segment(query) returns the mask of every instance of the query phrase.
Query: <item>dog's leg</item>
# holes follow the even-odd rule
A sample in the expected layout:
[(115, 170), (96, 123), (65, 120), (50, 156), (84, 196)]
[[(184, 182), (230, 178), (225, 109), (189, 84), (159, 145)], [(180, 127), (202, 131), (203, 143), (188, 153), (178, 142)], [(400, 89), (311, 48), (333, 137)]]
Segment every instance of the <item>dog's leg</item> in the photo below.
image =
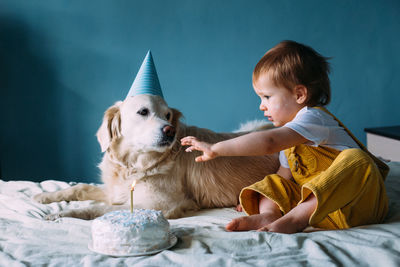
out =
[(108, 212), (116, 210), (127, 209), (130, 207), (123, 205), (107, 206), (109, 205), (102, 205), (96, 204), (98, 205), (93, 205), (89, 207), (80, 209), (75, 209), (67, 210), (56, 213), (50, 214), (45, 216), (44, 219), (49, 220), (55, 220), (64, 217), (69, 217), (82, 219), (87, 220), (91, 220), (101, 216)]
[(45, 192), (34, 196), (33, 199), (38, 202), (44, 204), (48, 204), (53, 202), (68, 201), (74, 201), (95, 200), (101, 202), (106, 202), (107, 200), (106, 194), (104, 192), (101, 188), (96, 186), (85, 184), (79, 184), (69, 188), (54, 192)]

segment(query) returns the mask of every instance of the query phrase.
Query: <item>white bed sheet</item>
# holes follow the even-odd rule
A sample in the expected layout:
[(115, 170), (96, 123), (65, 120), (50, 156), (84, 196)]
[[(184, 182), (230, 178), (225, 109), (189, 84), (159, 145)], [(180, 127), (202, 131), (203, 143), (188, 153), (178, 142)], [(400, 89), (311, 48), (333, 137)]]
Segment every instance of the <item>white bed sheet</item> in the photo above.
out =
[(42, 219), (45, 214), (56, 212), (62, 209), (84, 207), (90, 205), (91, 201), (54, 203), (47, 205), (38, 204), (31, 199), (33, 195), (45, 191), (53, 191), (71, 186), (67, 183), (53, 180), (47, 180), (41, 183), (22, 181), (0, 181), (0, 266), (121, 266), (138, 264), (145, 266), (325, 266), (400, 266), (400, 163), (389, 163), (391, 170), (386, 182), (390, 203), (389, 213), (384, 224), (370, 225), (339, 231), (325, 231), (310, 233), (300, 233), (291, 235), (261, 232), (225, 232), (224, 227), (230, 220), (243, 214), (228, 208), (222, 209), (202, 210), (187, 217), (170, 221), (172, 231), (178, 238), (178, 242), (173, 248), (151, 256), (129, 257), (111, 257), (94, 253), (88, 249), (91, 222), (72, 218), (62, 218), (56, 221), (46, 221)]

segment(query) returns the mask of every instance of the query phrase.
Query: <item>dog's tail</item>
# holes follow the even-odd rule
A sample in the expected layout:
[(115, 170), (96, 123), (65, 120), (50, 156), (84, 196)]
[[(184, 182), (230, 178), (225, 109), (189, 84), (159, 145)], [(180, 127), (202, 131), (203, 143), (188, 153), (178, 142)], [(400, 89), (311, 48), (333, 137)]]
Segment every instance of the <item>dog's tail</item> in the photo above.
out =
[(274, 128), (273, 124), (271, 122), (264, 120), (251, 120), (253, 121), (248, 121), (244, 123), (240, 124), (239, 128), (233, 131), (233, 132), (237, 133), (244, 132), (257, 131), (270, 129)]

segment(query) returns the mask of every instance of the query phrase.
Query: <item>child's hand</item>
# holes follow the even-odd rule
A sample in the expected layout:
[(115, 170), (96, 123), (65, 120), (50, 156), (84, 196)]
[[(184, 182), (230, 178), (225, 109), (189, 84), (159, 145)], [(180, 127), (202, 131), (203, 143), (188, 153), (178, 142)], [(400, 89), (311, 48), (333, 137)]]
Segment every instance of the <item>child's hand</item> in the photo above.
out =
[(197, 150), (203, 152), (203, 155), (196, 157), (195, 160), (197, 162), (201, 162), (210, 160), (215, 158), (219, 155), (212, 150), (212, 144), (211, 144), (197, 140), (198, 139), (192, 136), (188, 136), (181, 139), (181, 144), (184, 146), (190, 146), (184, 151), (188, 152), (192, 152), (193, 150)]

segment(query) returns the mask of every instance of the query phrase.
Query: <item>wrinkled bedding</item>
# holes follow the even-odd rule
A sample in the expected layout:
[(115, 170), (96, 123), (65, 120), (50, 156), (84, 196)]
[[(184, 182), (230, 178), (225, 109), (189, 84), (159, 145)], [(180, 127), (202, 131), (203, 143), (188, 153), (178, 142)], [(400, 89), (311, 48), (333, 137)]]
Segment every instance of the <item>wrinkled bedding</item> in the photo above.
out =
[(43, 191), (53, 191), (69, 187), (74, 184), (53, 180), (46, 180), (40, 183), (25, 181), (0, 181), (0, 266), (119, 266), (139, 264), (145, 266), (325, 266), (400, 266), (400, 162), (390, 162), (391, 170), (386, 182), (390, 203), (389, 213), (384, 224), (363, 226), (341, 231), (322, 231), (310, 233), (300, 233), (291, 235), (261, 232), (226, 232), (223, 227), (233, 218), (245, 215), (231, 208), (204, 210), (192, 213), (181, 219), (169, 220), (172, 232), (179, 238), (176, 245), (155, 255), (134, 257), (111, 257), (95, 253), (88, 249), (91, 221), (71, 218), (62, 218), (55, 221), (47, 221), (42, 219), (44, 215), (68, 208), (87, 207), (92, 201), (54, 203), (46, 205), (40, 204), (32, 200), (32, 196)]

